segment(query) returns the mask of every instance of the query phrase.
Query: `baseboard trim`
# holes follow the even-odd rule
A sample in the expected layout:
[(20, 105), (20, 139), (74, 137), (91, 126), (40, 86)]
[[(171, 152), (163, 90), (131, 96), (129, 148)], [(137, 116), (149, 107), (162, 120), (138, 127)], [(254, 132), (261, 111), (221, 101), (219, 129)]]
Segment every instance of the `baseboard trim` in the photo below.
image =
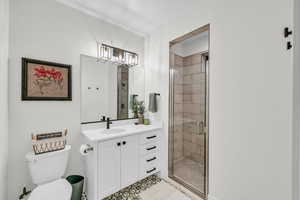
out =
[(210, 195), (208, 195), (208, 200), (221, 200), (219, 199), (218, 199), (214, 196)]

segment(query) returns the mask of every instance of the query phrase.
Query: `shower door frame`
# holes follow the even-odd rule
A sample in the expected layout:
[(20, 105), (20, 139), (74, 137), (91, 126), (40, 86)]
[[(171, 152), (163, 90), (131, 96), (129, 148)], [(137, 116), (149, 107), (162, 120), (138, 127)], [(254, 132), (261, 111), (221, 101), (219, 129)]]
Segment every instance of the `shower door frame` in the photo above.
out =
[[(198, 195), (204, 199), (208, 199), (209, 185), (209, 71), (210, 49), (210, 24), (201, 27), (189, 33), (175, 39), (169, 42), (169, 125), (169, 129), (168, 137), (169, 135), (168, 150), (168, 176), (173, 180), (184, 186), (186, 188)], [(204, 168), (205, 173), (204, 178), (204, 193), (198, 190), (194, 187), (178, 177), (174, 176), (174, 164), (173, 160), (174, 148), (174, 93), (174, 81), (173, 66), (171, 66), (171, 48), (173, 45), (206, 31), (208, 31), (208, 49), (207, 53), (208, 57), (208, 60), (206, 64), (205, 75), (206, 79), (205, 84), (206, 82), (205, 97), (206, 106), (205, 133), (205, 137), (204, 144), (205, 146), (204, 163), (205, 161)]]

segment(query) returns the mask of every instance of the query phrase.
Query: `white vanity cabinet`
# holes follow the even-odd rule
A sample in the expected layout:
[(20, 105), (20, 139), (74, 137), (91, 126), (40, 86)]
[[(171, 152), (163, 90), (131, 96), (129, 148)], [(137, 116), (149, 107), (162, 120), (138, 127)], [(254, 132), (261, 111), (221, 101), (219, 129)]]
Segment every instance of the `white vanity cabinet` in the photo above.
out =
[(141, 179), (142, 179), (148, 176), (157, 172), (159, 168), (158, 164), (159, 154), (159, 139), (158, 141), (159, 136), (157, 130), (156, 132), (154, 131), (155, 132), (150, 132), (140, 135), (140, 144), (139, 149), (140, 157), (139, 162), (140, 160), (139, 175)]
[(106, 141), (98, 143), (98, 179), (99, 183), (98, 188), (100, 197), (104, 197), (116, 192), (122, 188), (126, 187), (138, 180), (139, 175), (138, 171), (139, 167), (139, 155), (137, 150), (139, 146), (138, 145), (138, 136), (127, 136), (129, 137), (120, 138)]
[(87, 155), (86, 163), (87, 193), (89, 200), (100, 200), (152, 174), (159, 172), (159, 141), (160, 129), (151, 130), (149, 126), (149, 130), (142, 130), (142, 132), (135, 131), (133, 134), (123, 134), (118, 137), (115, 136), (110, 139), (105, 138), (93, 142), (94, 151), (93, 151)]
[(124, 188), (138, 181), (139, 177), (139, 155), (138, 151), (137, 151), (139, 147), (138, 142), (138, 137), (136, 136), (130, 136), (125, 138), (122, 142), (121, 157), (121, 188)]

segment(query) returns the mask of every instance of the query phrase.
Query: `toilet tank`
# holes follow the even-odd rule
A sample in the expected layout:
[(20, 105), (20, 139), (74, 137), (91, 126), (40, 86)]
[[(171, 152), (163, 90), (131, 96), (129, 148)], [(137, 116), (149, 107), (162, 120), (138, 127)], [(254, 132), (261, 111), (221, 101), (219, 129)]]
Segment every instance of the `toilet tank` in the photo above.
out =
[(65, 149), (57, 151), (45, 153), (44, 154), (36, 155), (32, 152), (28, 153), (26, 156), (26, 160), (27, 160), (30, 173), (33, 183), (37, 185), (43, 184), (49, 182), (60, 179), (64, 174), (65, 173), (68, 161), (69, 152), (72, 146), (66, 145)]

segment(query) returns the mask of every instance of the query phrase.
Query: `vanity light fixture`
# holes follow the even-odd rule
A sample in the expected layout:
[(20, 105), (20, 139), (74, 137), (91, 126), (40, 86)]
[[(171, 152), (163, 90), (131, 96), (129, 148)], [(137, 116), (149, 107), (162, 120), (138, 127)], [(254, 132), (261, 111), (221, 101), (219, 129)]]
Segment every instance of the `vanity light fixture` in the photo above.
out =
[(112, 62), (119, 65), (126, 65), (130, 67), (132, 67), (138, 65), (138, 54), (136, 53), (125, 50), (101, 43), (97, 43), (97, 52), (98, 50), (97, 56), (99, 60), (108, 61)]

